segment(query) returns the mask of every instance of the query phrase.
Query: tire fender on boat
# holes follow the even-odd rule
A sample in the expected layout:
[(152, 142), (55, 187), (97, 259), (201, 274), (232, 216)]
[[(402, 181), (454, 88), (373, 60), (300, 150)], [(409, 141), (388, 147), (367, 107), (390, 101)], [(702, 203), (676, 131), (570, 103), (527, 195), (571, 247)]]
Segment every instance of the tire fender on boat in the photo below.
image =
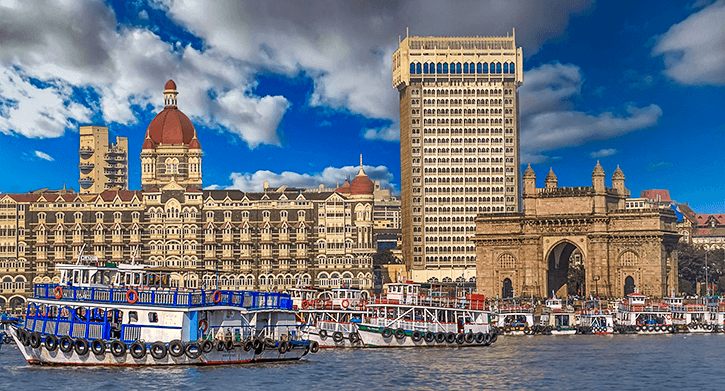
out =
[(396, 338), (397, 339), (401, 340), (405, 338), (406, 337), (406, 333), (404, 329), (400, 328), (397, 328), (394, 333)]
[(192, 341), (187, 344), (186, 343), (185, 352), (188, 358), (192, 359), (196, 359), (200, 357), (202, 353), (202, 351), (200, 347), (198, 342), (194, 341)]
[[(112, 355), (116, 357), (121, 357), (125, 356), (127, 350), (127, 346), (126, 345), (123, 341), (119, 340), (113, 340), (111, 343), (110, 347)], [(62, 350), (62, 346), (61, 344), (61, 348)]]
[(342, 333), (338, 331), (337, 331), (333, 333), (333, 337), (332, 335), (334, 341), (339, 343), (339, 342), (343, 341), (344, 337)]
[(75, 340), (74, 345), (74, 349), (76, 353), (80, 356), (83, 356), (89, 353), (89, 344), (87, 340), (83, 338), (79, 338)]
[[(104, 355), (106, 350), (106, 344), (104, 340), (100, 339), (96, 339), (91, 342), (90, 347), (92, 352), (97, 355)], [(47, 336), (46, 339), (47, 341)]]
[(309, 348), (311, 353), (317, 353), (319, 350), (319, 345), (316, 341), (312, 341), (310, 342), (310, 346)]
[(153, 358), (157, 360), (161, 360), (165, 358), (167, 354), (167, 348), (165, 344), (163, 342), (157, 341), (152, 344), (149, 348), (149, 352)]
[(140, 341), (137, 340), (132, 343), (129, 347), (129, 354), (136, 359), (141, 359), (145, 357), (146, 355), (146, 349), (145, 344)]
[(185, 351), (185, 347), (184, 343), (180, 340), (176, 339), (171, 341), (168, 346), (168, 350), (169, 354), (173, 357), (179, 357), (183, 356)]
[(44, 342), (46, 349), (50, 352), (57, 350), (58, 346), (58, 338), (54, 335), (47, 335)]

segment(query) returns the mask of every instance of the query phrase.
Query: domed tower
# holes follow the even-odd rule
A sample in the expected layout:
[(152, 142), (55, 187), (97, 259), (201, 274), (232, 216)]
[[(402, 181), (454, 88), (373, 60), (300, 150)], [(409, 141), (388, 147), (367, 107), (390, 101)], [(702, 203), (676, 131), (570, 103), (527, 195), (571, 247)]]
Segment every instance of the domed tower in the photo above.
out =
[(545, 178), (545, 188), (549, 189), (558, 187), (558, 180), (554, 172), (552, 167), (549, 172)]
[(360, 168), (358, 173), (354, 179), (349, 183), (349, 195), (347, 195), (350, 201), (353, 215), (353, 225), (358, 228), (357, 244), (358, 248), (367, 248), (372, 247), (373, 239), (372, 233), (373, 229), (373, 219), (374, 183), (365, 173), (363, 169), (362, 158), (360, 154)]
[(617, 192), (619, 198), (618, 203), (618, 209), (624, 209), (626, 205), (626, 200), (629, 196), (629, 193), (625, 187), (625, 176), (623, 172), (618, 165), (612, 176), (612, 186)]
[(175, 182), (184, 187), (202, 188), (202, 174), (201, 165), (203, 153), (194, 126), (186, 115), (178, 109), (176, 84), (170, 79), (166, 84), (164, 90), (164, 108), (151, 122), (147, 130), (141, 152), (142, 168), (142, 175), (141, 180), (142, 190), (147, 190), (153, 187), (162, 187), (168, 183)]

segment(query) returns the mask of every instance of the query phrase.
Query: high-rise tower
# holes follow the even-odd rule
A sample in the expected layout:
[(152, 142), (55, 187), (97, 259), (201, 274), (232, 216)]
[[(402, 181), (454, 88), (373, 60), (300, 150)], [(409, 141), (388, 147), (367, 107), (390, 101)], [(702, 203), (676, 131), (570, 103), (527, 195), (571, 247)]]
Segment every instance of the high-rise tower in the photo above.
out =
[(401, 189), (403, 236), (403, 257), (414, 281), (474, 281), (476, 272), (476, 257), (475, 246), (471, 239), (475, 232), (474, 219), (478, 213), (494, 213), (517, 212), (519, 208), (519, 150), (518, 89), (523, 83), (523, 50), (515, 45), (515, 35), (504, 37), (406, 37), (393, 55), (393, 87), (399, 90), (401, 162)]
[(202, 188), (202, 178), (201, 163), (203, 154), (193, 125), (187, 116), (178, 109), (176, 84), (170, 79), (165, 85), (164, 96), (165, 107), (151, 122), (147, 130), (141, 153), (142, 169), (141, 183), (143, 191), (156, 187), (160, 188), (172, 182), (185, 187), (191, 187)]
[(128, 142), (126, 137), (116, 137), (115, 145), (108, 142), (108, 128), (100, 126), (80, 126), (79, 131), (80, 138), (79, 157), (79, 182), (81, 189), (80, 193), (99, 193), (105, 190), (116, 188), (128, 189)]

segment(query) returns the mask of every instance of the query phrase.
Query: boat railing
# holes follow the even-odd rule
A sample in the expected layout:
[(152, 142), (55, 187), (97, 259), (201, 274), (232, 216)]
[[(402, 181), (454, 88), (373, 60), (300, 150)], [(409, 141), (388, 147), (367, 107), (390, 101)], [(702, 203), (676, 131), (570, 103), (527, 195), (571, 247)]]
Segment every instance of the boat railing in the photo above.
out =
[(429, 331), (456, 332), (458, 327), (457, 323), (448, 323), (432, 321), (414, 321), (406, 319), (388, 318), (383, 318), (377, 317), (375, 318), (370, 318), (369, 323), (375, 326), (382, 327), (386, 327), (394, 329), (401, 328), (408, 331)]
[(522, 313), (532, 313), (534, 312), (534, 308), (529, 306), (503, 306), (498, 308), (498, 313), (501, 314)]
[(456, 297), (434, 296), (423, 295), (405, 296), (403, 300), (397, 299), (392, 299), (384, 295), (377, 297), (372, 297), (371, 304), (410, 305), (437, 307), (459, 309), (478, 310), (485, 311), (490, 309), (482, 295), (469, 295), (460, 298)]
[(97, 287), (78, 287), (53, 284), (34, 284), (34, 297), (40, 299), (118, 304), (133, 304), (172, 307), (191, 307), (230, 306), (250, 309), (278, 309), (293, 310), (292, 301), (288, 294), (280, 293), (248, 291), (204, 290), (192, 290), (143, 288), (135, 289), (121, 287), (117, 288)]
[(317, 327), (322, 330), (325, 330), (333, 332), (337, 331), (351, 333), (349, 332), (355, 331), (355, 326), (351, 323), (340, 322), (326, 321), (317, 321)]
[(642, 305), (643, 304), (638, 304), (620, 303), (620, 310), (631, 312), (661, 312), (666, 313), (671, 311), (670, 307), (663, 304), (651, 304), (653, 303)]

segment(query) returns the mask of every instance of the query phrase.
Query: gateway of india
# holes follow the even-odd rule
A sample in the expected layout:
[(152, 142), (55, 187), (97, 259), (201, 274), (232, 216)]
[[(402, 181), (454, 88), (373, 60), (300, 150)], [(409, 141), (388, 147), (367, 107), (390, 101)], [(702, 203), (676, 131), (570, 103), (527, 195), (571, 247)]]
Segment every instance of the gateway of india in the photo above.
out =
[(625, 176), (618, 166), (612, 176), (612, 188), (605, 187), (605, 173), (598, 161), (592, 174), (592, 187), (560, 187), (552, 170), (546, 176), (544, 188), (536, 188), (536, 176), (530, 165), (523, 174), (523, 213), (479, 214), (476, 219), (477, 291), (489, 297), (549, 297), (554, 293), (561, 298), (568, 295), (620, 297), (635, 291), (653, 297), (662, 297), (678, 291), (678, 264), (677, 249), (679, 237), (676, 228), (676, 214), (670, 209), (625, 209), (625, 202), (630, 193), (625, 187)]

